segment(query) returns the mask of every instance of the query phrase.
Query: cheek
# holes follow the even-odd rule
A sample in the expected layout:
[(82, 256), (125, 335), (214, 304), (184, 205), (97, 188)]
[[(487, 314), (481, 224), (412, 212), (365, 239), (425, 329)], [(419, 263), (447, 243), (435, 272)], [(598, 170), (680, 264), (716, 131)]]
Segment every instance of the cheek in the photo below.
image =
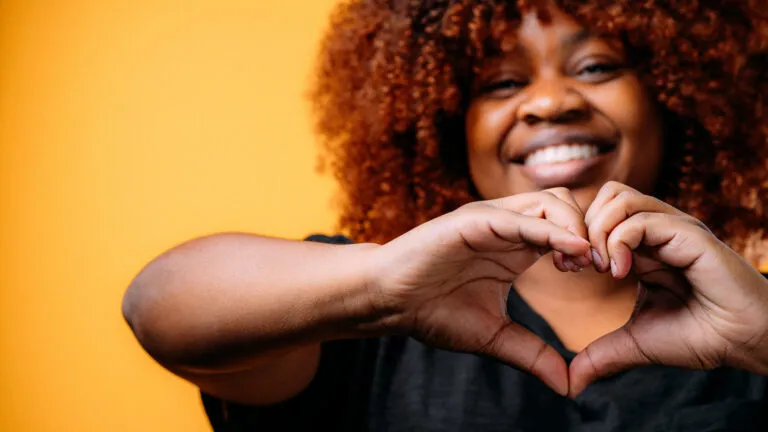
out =
[(482, 197), (486, 198), (495, 197), (503, 192), (495, 190), (507, 182), (503, 181), (506, 174), (506, 166), (500, 158), (500, 151), (510, 127), (510, 105), (501, 101), (483, 101), (472, 103), (469, 108), (465, 120), (468, 163), (472, 182)]
[(479, 101), (471, 104), (468, 110), (465, 121), (466, 125), (467, 142), (469, 147), (470, 154), (474, 154), (481, 157), (491, 155), (496, 156), (498, 149), (504, 138), (510, 126), (509, 121), (509, 105), (499, 101)]
[(654, 124), (654, 114), (650, 100), (638, 80), (632, 76), (616, 82), (614, 85), (601, 86), (600, 90), (591, 94), (590, 101), (596, 109), (603, 113), (620, 132), (623, 138), (634, 138), (640, 136), (648, 132), (648, 127)]
[(660, 120), (650, 96), (636, 77), (627, 77), (614, 85), (602, 87), (600, 91), (591, 95), (591, 103), (608, 119), (621, 135), (621, 146), (620, 161), (614, 179), (628, 184), (649, 193), (656, 178), (658, 166), (661, 161), (663, 133)]

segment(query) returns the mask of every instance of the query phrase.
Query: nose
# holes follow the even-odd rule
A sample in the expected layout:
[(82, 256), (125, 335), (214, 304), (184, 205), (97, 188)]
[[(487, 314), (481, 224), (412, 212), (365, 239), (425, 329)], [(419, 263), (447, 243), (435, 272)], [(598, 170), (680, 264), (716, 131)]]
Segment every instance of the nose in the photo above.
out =
[(585, 119), (588, 114), (588, 103), (580, 93), (567, 86), (563, 79), (556, 77), (551, 77), (532, 82), (526, 90), (528, 94), (518, 108), (518, 119), (529, 125), (534, 125), (541, 122), (564, 123), (577, 121)]

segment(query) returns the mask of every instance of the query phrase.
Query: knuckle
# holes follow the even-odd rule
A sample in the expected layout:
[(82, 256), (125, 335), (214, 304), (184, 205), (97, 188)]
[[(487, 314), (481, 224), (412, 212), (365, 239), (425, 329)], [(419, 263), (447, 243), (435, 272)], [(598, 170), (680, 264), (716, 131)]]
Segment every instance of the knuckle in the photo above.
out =
[(655, 217), (660, 217), (661, 215), (657, 213), (656, 213), (644, 211), (637, 213), (631, 217), (631, 218), (643, 223), (648, 222), (654, 218)]
[(539, 192), (535, 194), (536, 201), (540, 203), (551, 202), (556, 199), (558, 198), (557, 195), (550, 190), (544, 190)]
[(681, 214), (679, 215), (666, 215), (667, 220), (671, 223), (675, 223), (676, 225), (680, 225), (686, 231), (690, 229), (690, 231), (696, 233), (704, 235), (705, 234), (709, 234), (710, 232), (709, 228), (702, 222), (694, 217), (686, 214)]
[(617, 194), (615, 199), (620, 202), (625, 206), (636, 199), (637, 199), (638, 195), (636, 191), (630, 190), (622, 190)]
[(712, 232), (708, 226), (702, 221), (692, 216), (688, 215), (685, 216), (685, 217), (689, 223), (703, 231), (709, 234), (712, 234)]
[(691, 225), (690, 236), (700, 242), (708, 244), (711, 242), (719, 241), (716, 238), (706, 226), (699, 222)]
[(606, 246), (610, 249), (614, 249), (621, 244), (625, 244), (625, 240), (627, 236), (631, 234), (632, 230), (629, 230), (620, 228), (608, 234), (605, 240)]
[(499, 357), (502, 350), (502, 340), (501, 335), (510, 324), (511, 323), (506, 323), (498, 329), (479, 347), (477, 351), (484, 354), (494, 357)]
[(617, 235), (612, 235), (606, 239), (606, 246), (609, 251), (613, 251), (624, 241)]
[(608, 191), (615, 191), (619, 189), (619, 188), (623, 186), (623, 184), (613, 180), (607, 182), (603, 185), (602, 189)]
[(556, 187), (545, 190), (545, 192), (549, 192), (551, 194), (556, 196), (559, 195), (564, 195), (566, 196), (570, 194), (570, 191), (565, 187), (560, 186), (562, 187)]
[(459, 210), (466, 211), (471, 211), (490, 207), (494, 205), (491, 201), (475, 201), (464, 204), (459, 207)]
[(465, 205), (449, 214), (443, 216), (450, 219), (451, 223), (456, 224), (459, 226), (465, 226), (474, 223), (477, 219), (486, 217), (491, 209), (491, 206), (471, 205)]
[(596, 224), (592, 224), (587, 227), (587, 232), (589, 237), (593, 239), (598, 239), (604, 237), (606, 234), (604, 229), (600, 226)]

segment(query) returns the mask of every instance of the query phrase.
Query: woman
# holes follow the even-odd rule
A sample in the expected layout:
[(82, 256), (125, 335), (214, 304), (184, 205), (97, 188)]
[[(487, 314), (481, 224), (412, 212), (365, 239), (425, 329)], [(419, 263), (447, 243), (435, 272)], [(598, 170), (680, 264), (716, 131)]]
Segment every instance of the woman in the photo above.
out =
[(360, 0), (339, 6), (324, 44), (313, 98), (333, 169), (346, 195), (340, 226), (353, 238), (315, 236), (300, 242), (241, 234), (222, 234), (190, 241), (159, 256), (138, 275), (125, 296), (123, 312), (143, 347), (163, 366), (200, 387), (215, 430), (454, 430), (478, 431), (541, 430), (764, 430), (768, 423), (764, 410), (768, 389), (768, 282), (740, 254), (766, 235), (768, 151), (765, 103), (768, 87), (761, 75), (767, 65), (768, 19), (756, 2), (636, 1), (406, 1)]

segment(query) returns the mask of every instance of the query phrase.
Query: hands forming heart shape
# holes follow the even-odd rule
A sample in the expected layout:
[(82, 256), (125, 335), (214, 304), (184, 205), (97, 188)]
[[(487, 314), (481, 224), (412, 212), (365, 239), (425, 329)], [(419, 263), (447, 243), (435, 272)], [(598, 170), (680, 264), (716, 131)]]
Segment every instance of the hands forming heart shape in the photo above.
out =
[[(699, 220), (663, 202), (620, 183), (607, 183), (584, 214), (567, 189), (562, 188), (473, 203), (418, 227), (376, 250), (372, 266), (374, 277), (372, 305), (387, 328), (403, 332), (436, 347), (493, 356), (510, 365), (532, 373), (560, 394), (576, 397), (593, 381), (635, 366), (658, 364), (698, 369), (728, 366), (768, 375), (768, 281), (757, 270), (717, 238)], [(508, 318), (504, 303), (511, 283), (543, 254), (551, 250), (555, 266), (563, 272), (591, 265), (620, 279), (632, 274), (639, 280), (640, 295), (633, 316), (624, 326), (592, 342), (567, 365), (557, 352), (532, 333)]]

